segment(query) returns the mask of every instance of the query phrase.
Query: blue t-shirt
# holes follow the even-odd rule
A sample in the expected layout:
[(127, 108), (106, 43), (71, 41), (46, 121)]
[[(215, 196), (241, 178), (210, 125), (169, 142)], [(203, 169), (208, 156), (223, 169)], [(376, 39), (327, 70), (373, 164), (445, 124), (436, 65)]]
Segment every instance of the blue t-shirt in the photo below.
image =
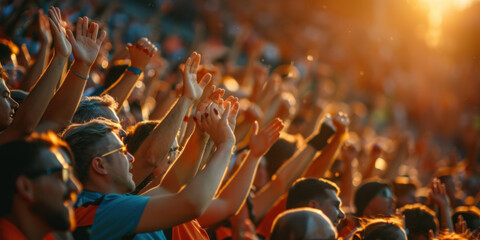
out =
[(87, 232), (91, 240), (98, 239), (121, 239), (125, 237), (134, 236), (133, 239), (142, 240), (151, 239), (166, 240), (162, 230), (153, 232), (135, 234), (135, 230), (142, 215), (147, 203), (150, 198), (146, 197), (128, 194), (121, 195), (119, 194), (106, 194), (88, 191), (82, 191), (79, 195), (75, 207), (76, 218), (80, 228), (87, 222), (89, 216), (93, 216), (93, 221), (88, 228)]

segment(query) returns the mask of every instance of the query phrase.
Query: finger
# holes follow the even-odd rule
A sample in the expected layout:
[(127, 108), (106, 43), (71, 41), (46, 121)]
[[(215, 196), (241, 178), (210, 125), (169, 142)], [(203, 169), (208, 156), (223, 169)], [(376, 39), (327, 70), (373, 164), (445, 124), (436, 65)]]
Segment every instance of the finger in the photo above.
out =
[(85, 16), (83, 19), (82, 32), (82, 36), (87, 36), (88, 38), (88, 32), (89, 22), (89, 18)]
[(80, 18), (77, 19), (76, 26), (76, 37), (78, 38), (83, 35), (83, 30), (82, 26), (83, 22), (83, 18), (78, 17)]
[(93, 26), (91, 38), (95, 43), (97, 40), (97, 38), (99, 29), (99, 25), (97, 23), (93, 22), (92, 23)]
[(222, 120), (226, 121), (228, 120), (228, 116), (231, 108), (231, 104), (229, 101), (226, 106), (226, 110), (224, 112), (222, 116)]
[(100, 35), (97, 40), (98, 45), (99, 44), (102, 44), (106, 37), (106, 31), (102, 30), (101, 34)]
[(76, 41), (74, 36), (71, 30), (69, 28), (67, 31), (67, 39), (73, 47), (74, 45), (75, 43), (76, 45)]
[(60, 31), (54, 21), (51, 17), (47, 18), (49, 19), (50, 27), (53, 32), (54, 32), (55, 38), (57, 38)]
[(180, 64), (179, 67), (178, 66), (180, 72), (184, 75), (185, 75), (185, 64)]
[(202, 78), (199, 84), (202, 89), (205, 88), (206, 85), (211, 81), (212, 77), (213, 76), (209, 73), (207, 74), (203, 77)]
[(254, 122), (253, 129), (253, 135), (256, 136), (258, 135), (259, 124), (258, 121), (255, 120)]
[(194, 74), (196, 74), (200, 63), (201, 56), (200, 54), (196, 54), (196, 55), (193, 62), (192, 63), (191, 73)]
[(136, 47), (143, 48), (144, 48), (145, 43), (149, 40), (148, 39), (144, 37), (142, 38), (141, 38), (138, 40), (136, 45), (138, 46)]
[(238, 101), (233, 104), (233, 109), (231, 113), (231, 116), (236, 118), (238, 114), (239, 110), (239, 105)]
[(93, 22), (91, 22), (88, 27), (88, 31), (86, 35), (86, 37), (91, 39), (93, 35), (93, 29), (94, 25), (93, 27)]
[(189, 59), (188, 57), (184, 65), (184, 74), (186, 74), (190, 72), (191, 63), (192, 59), (190, 56)]

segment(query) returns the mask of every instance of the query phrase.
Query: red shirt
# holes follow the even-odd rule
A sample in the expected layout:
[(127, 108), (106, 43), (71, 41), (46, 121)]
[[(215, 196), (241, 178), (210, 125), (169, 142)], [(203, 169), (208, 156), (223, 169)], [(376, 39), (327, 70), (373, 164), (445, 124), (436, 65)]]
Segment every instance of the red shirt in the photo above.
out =
[[(27, 239), (23, 234), (16, 226), (6, 219), (4, 218), (0, 218), (0, 239), (3, 240), (27, 240)], [(49, 234), (43, 238), (45, 239), (43, 240), (55, 240), (55, 238), (50, 234)]]
[(257, 234), (261, 235), (267, 239), (269, 239), (270, 234), (273, 223), (276, 217), (281, 213), (286, 210), (286, 206), (287, 194), (284, 194), (273, 206), (265, 215), (262, 219), (257, 228)]
[(196, 240), (209, 239), (209, 237), (207, 233), (201, 226), (197, 220), (196, 219), (176, 226), (175, 225), (172, 229), (172, 239), (175, 240), (193, 239)]

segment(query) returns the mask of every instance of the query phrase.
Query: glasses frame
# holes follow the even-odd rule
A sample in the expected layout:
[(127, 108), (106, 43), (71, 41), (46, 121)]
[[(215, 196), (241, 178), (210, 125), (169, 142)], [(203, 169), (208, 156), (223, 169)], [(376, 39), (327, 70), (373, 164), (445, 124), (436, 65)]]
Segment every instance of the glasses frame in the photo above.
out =
[(72, 167), (56, 167), (52, 168), (48, 168), (43, 170), (33, 171), (26, 174), (24, 175), (31, 179), (34, 179), (45, 175), (49, 175), (59, 172), (63, 173), (62, 174), (62, 180), (65, 184), (66, 183), (69, 181), (70, 177), (74, 175)]
[(387, 198), (393, 198), (393, 194), (391, 190), (387, 188), (383, 188), (385, 189), (379, 190), (378, 193), (377, 191), (375, 195), (379, 195), (384, 197)]
[(127, 156), (128, 152), (126, 145), (123, 145), (122, 147), (115, 149), (106, 153), (102, 155), (101, 156), (101, 157), (105, 157), (119, 151), (122, 151), (125, 156), (126, 154)]

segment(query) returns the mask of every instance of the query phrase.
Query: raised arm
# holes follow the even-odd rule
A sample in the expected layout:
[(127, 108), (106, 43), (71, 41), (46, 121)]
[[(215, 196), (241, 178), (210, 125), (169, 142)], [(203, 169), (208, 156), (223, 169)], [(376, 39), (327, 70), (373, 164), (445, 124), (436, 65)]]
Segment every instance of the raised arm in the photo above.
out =
[(195, 103), (201, 97), (204, 88), (211, 78), (210, 74), (205, 75), (198, 84), (196, 74), (200, 59), (200, 55), (194, 52), (187, 60), (183, 72), (183, 94), (172, 109), (159, 125), (158, 124), (139, 148), (135, 154), (136, 161), (131, 172), (133, 175), (133, 179), (137, 185), (144, 180), (161, 162), (164, 157), (169, 151), (172, 144), (177, 134), (183, 119), (191, 105)]
[(68, 39), (72, 47), (75, 60), (72, 65), (68, 73), (64, 82), (58, 92), (57, 92), (48, 106), (41, 122), (37, 128), (37, 131), (49, 131), (59, 132), (69, 125), (81, 99), (92, 66), (98, 54), (101, 45), (107, 33), (103, 30), (97, 39), (99, 28), (98, 24), (89, 21), (88, 17), (77, 18), (76, 29), (76, 36), (69, 30), (67, 30)]
[(136, 83), (144, 69), (150, 60), (158, 51), (157, 47), (152, 44), (147, 38), (140, 38), (135, 45), (128, 44), (127, 47), (129, 51), (131, 62), (131, 64), (125, 73), (114, 84), (104, 91), (101, 95), (108, 94), (112, 96), (118, 103), (118, 109), (115, 110), (119, 112), (123, 105), (123, 103), (128, 97), (131, 93)]
[(439, 208), (440, 216), (438, 216), (441, 230), (445, 229), (449, 232), (453, 232), (453, 225), (451, 217), (450, 201), (446, 193), (445, 186), (438, 178), (434, 178), (431, 183), (431, 191), (429, 197)]
[(299, 150), (288, 160), (280, 167), (272, 178), (253, 198), (253, 212), (256, 218), (255, 221), (257, 222), (262, 219), (265, 214), (278, 198), (286, 192), (294, 181), (301, 176), (310, 164), (317, 151), (321, 151), (328, 143), (328, 140), (333, 134), (335, 130), (325, 127), (320, 129), (319, 133), (309, 140), (307, 144), (300, 150)]
[[(330, 167), (333, 161), (337, 151), (341, 145), (348, 131), (349, 120), (347, 115), (343, 113), (338, 113), (334, 118), (332, 122), (336, 129), (334, 136), (328, 145), (323, 149), (321, 153), (312, 163), (308, 168), (307, 172), (305, 173), (304, 177), (317, 177), (315, 178), (323, 177)], [(322, 124), (325, 124), (331, 120), (326, 121)]]
[(191, 138), (188, 142), (185, 149), (169, 171), (162, 182), (162, 186), (172, 192), (177, 192), (182, 186), (191, 181), (198, 171), (200, 169), (202, 157), (204, 153), (209, 138), (202, 127), (197, 120), (197, 117), (201, 120), (205, 110), (205, 107), (213, 101), (217, 101), (224, 93), (223, 89), (218, 89), (213, 85), (206, 87), (199, 101), (196, 114), (190, 118), (195, 122), (197, 126)]
[[(216, 152), (209, 163), (180, 193), (173, 195), (161, 197), (152, 197), (147, 204), (143, 214), (137, 227), (136, 232), (147, 232), (166, 228), (192, 220), (202, 215), (212, 200), (225, 174), (233, 149), (235, 142), (235, 138), (232, 129), (229, 127), (227, 118), (228, 112), (224, 112), (221, 117), (210, 107), (207, 112), (208, 115), (204, 115), (204, 121), (202, 121), (202, 125), (215, 143), (217, 147)], [(226, 109), (230, 112), (230, 106)]]
[(250, 138), (250, 150), (248, 155), (234, 175), (230, 179), (220, 193), (218, 198), (214, 199), (205, 212), (198, 220), (202, 227), (210, 226), (219, 222), (235, 214), (244, 203), (249, 192), (259, 163), (263, 155), (266, 153), (279, 137), (280, 133), (284, 126), (281, 120), (275, 119), (259, 132), (259, 123), (255, 121), (253, 133)]
[(48, 16), (45, 15), (42, 9), (38, 9), (38, 32), (40, 40), (40, 48), (35, 61), (28, 70), (22, 80), (19, 89), (29, 92), (41, 75), (48, 62), (52, 40), (52, 35), (50, 30)]
[(51, 29), (53, 33), (55, 44), (55, 53), (53, 58), (49, 65), (35, 86), (21, 105), (16, 113), (12, 123), (9, 127), (0, 134), (0, 144), (17, 139), (22, 138), (34, 131), (55, 92), (56, 87), (60, 79), (63, 69), (72, 50), (70, 43), (67, 41), (67, 37), (64, 29), (61, 23), (61, 14), (59, 9), (52, 6), (49, 10), (50, 17), (49, 20)]

